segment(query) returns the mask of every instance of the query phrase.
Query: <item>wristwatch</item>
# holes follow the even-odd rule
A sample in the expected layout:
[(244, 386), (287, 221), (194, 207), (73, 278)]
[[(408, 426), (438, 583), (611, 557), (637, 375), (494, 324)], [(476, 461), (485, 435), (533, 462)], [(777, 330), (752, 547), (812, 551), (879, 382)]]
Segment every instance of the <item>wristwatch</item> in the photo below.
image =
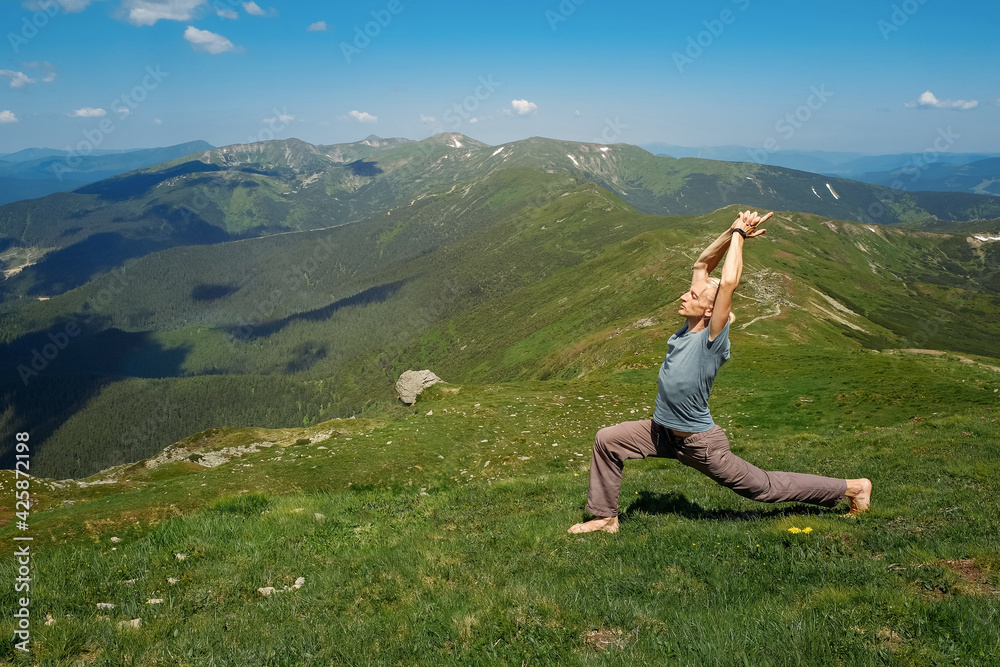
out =
[(747, 237), (746, 233), (743, 229), (739, 228), (734, 228), (733, 232), (739, 233), (745, 240)]

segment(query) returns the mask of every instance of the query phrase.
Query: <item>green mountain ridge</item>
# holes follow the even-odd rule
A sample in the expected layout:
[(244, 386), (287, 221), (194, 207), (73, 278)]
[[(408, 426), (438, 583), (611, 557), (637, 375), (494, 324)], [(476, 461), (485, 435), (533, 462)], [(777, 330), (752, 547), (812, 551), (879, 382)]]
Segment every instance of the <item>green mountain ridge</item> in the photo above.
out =
[[(127, 260), (177, 245), (210, 244), (224, 240), (322, 228), (354, 222), (412, 203), (445, 189), (513, 167), (584, 178), (607, 188), (644, 213), (675, 215), (703, 214), (737, 202), (777, 210), (796, 210), (834, 218), (872, 223), (938, 225), (972, 220), (989, 227), (1000, 214), (997, 198), (960, 193), (900, 193), (876, 186), (762, 165), (657, 157), (639, 148), (623, 144), (603, 145), (532, 138), (493, 148), (459, 134), (448, 133), (417, 142), (373, 137), (351, 144), (318, 147), (295, 139), (222, 147), (125, 174), (66, 193), (0, 207), (0, 247), (20, 248), (1, 257), (11, 277), (3, 283), (4, 298), (51, 296), (81, 284)], [(25, 263), (28, 253), (36, 257), (33, 264)]]

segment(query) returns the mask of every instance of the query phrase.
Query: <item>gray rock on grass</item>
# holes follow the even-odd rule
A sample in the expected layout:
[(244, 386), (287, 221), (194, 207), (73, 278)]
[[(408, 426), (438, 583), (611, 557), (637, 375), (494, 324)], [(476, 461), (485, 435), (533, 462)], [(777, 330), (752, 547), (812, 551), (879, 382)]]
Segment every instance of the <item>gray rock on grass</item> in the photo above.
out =
[(413, 405), (416, 401), (417, 396), (427, 387), (442, 381), (438, 376), (429, 370), (414, 371), (409, 370), (402, 373), (395, 386), (401, 401), (408, 405)]

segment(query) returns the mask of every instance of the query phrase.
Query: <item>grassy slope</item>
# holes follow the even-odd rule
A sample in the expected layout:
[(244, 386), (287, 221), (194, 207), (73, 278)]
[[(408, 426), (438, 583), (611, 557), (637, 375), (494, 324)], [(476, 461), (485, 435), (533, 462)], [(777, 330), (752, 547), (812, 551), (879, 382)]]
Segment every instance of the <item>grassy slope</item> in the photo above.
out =
[[(632, 370), (584, 380), (434, 387), (407, 416), (386, 420), (341, 420), (302, 430), (210, 432), (181, 443), (194, 450), (273, 440), (276, 446), (209, 470), (187, 462), (147, 471), (140, 465), (116, 470), (117, 484), (49, 489), (37, 479), (31, 532), (36, 536), (32, 596), (36, 665), (85, 658), (106, 665), (130, 658), (142, 664), (239, 664), (603, 662), (618, 664), (940, 664), (988, 665), (997, 642), (998, 530), (995, 417), (1000, 374), (950, 357), (862, 354), (846, 372), (856, 390), (891, 398), (901, 375), (909, 379), (911, 394), (852, 418), (816, 374), (840, 362), (840, 352), (790, 347), (777, 357), (753, 348), (731, 360), (719, 378), (712, 412), (728, 428), (736, 453), (765, 468), (872, 477), (876, 485), (874, 509), (860, 521), (800, 505), (764, 506), (745, 500), (669, 460), (629, 463), (622, 492), (623, 531), (615, 536), (569, 537), (564, 529), (582, 516), (592, 434), (602, 425), (649, 416), (656, 369)], [(256, 589), (291, 586), (301, 576), (305, 585), (265, 598)], [(122, 631), (118, 621), (142, 618), (140, 630)], [(592, 646), (601, 638), (613, 643), (599, 656)], [(99, 601), (117, 604), (113, 611), (97, 610)], [(49, 627), (38, 622), (49, 613), (57, 621)]]
[[(667, 301), (685, 288), (691, 257), (731, 212), (679, 221), (672, 227), (599, 201), (583, 207), (570, 196), (553, 201), (543, 215), (516, 217), (489, 238), (476, 238), (422, 261), (441, 267), (436, 279), (454, 278), (455, 259), (475, 246), (481, 275), (525, 286), (452, 302), (444, 291), (427, 307), (447, 319), (428, 328), (418, 343), (362, 360), (339, 378), (344, 390), (387, 396), (400, 368), (429, 366), (454, 384), (426, 391), (415, 408), (385, 405), (368, 419), (342, 420), (304, 429), (212, 431), (183, 444), (207, 449), (272, 440), (277, 446), (209, 470), (188, 461), (148, 471), (138, 465), (113, 471), (116, 484), (53, 488), (38, 480), (30, 527), (36, 538), (33, 632), (39, 665), (84, 658), (101, 663), (236, 664), (611, 662), (617, 664), (990, 664), (996, 643), (1000, 513), (995, 506), (1000, 375), (996, 361), (966, 353), (939, 356), (864, 349), (862, 343), (917, 341), (901, 316), (932, 317), (940, 342), (978, 350), (993, 321), (967, 317), (967, 310), (994, 308), (990, 297), (976, 290), (989, 273), (974, 271), (980, 259), (927, 234), (872, 232), (863, 227), (782, 214), (765, 241), (750, 244), (732, 356), (714, 387), (712, 409), (738, 454), (765, 468), (871, 478), (876, 485), (874, 510), (859, 521), (801, 505), (752, 504), (669, 460), (629, 463), (622, 495), (622, 533), (571, 538), (564, 529), (581, 518), (593, 433), (602, 426), (649, 416), (666, 338), (679, 324)], [(546, 278), (534, 262), (559, 255), (562, 267)], [(264, 599), (257, 588), (291, 586), (301, 576), (305, 585)], [(948, 282), (949, 261), (979, 281)], [(885, 309), (897, 315), (883, 327), (868, 318)], [(143, 618), (139, 631), (120, 631), (118, 621)], [(829, 311), (866, 330), (864, 335), (829, 317)], [(812, 285), (857, 314), (836, 310)], [(562, 220), (564, 235), (550, 237), (552, 220)]]
[[(464, 311), (430, 330), (414, 343), (353, 365), (339, 384), (381, 387), (386, 398), (396, 376), (408, 368), (430, 368), (444, 378), (464, 382), (557, 377), (565, 379), (604, 369), (621, 370), (662, 357), (664, 340), (680, 326), (672, 301), (689, 286), (690, 266), (699, 251), (732, 216), (731, 209), (709, 215), (675, 219), (649, 218), (614, 220), (640, 233), (577, 264), (569, 264), (546, 280)], [(806, 344), (846, 349), (912, 347), (937, 347), (987, 356), (995, 355), (995, 333), (1000, 307), (993, 285), (996, 269), (960, 244), (940, 243), (945, 237), (880, 228), (880, 234), (853, 223), (836, 223), (798, 214), (779, 214), (768, 236), (748, 248), (743, 287), (737, 297), (737, 332), (747, 332), (747, 345)], [(556, 216), (569, 239), (591, 238), (587, 212), (574, 213), (572, 201), (553, 203), (544, 216), (503, 230), (503, 244), (521, 248), (542, 247), (551, 242), (545, 222)], [(485, 253), (482, 261), (518, 263), (520, 253)], [(376, 365), (385, 370), (378, 383), (370, 381)], [(353, 373), (365, 381), (351, 381)]]

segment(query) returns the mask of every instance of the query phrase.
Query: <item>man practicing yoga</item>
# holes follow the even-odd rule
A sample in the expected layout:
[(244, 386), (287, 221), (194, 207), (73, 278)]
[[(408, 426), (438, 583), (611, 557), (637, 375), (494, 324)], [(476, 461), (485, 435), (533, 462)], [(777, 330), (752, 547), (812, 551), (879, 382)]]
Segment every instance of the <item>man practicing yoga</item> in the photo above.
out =
[[(625, 460), (650, 456), (674, 458), (706, 475), (744, 497), (763, 502), (796, 501), (831, 507), (847, 497), (853, 516), (868, 509), (872, 487), (868, 479), (837, 479), (808, 474), (763, 471), (731, 453), (728, 440), (722, 428), (714, 423), (708, 408), (708, 399), (717, 372), (730, 355), (729, 327), (735, 317), (731, 315), (732, 298), (742, 276), (742, 250), (745, 240), (765, 234), (766, 230), (756, 228), (774, 214), (761, 215), (744, 210), (727, 230), (704, 251), (694, 265), (690, 290), (681, 297), (680, 313), (688, 322), (668, 340), (668, 351), (660, 369), (653, 419), (621, 423), (598, 431), (594, 444), (586, 511), (598, 518), (571, 526), (569, 533), (600, 531), (617, 532), (619, 492)], [(720, 279), (708, 277), (729, 249)]]

